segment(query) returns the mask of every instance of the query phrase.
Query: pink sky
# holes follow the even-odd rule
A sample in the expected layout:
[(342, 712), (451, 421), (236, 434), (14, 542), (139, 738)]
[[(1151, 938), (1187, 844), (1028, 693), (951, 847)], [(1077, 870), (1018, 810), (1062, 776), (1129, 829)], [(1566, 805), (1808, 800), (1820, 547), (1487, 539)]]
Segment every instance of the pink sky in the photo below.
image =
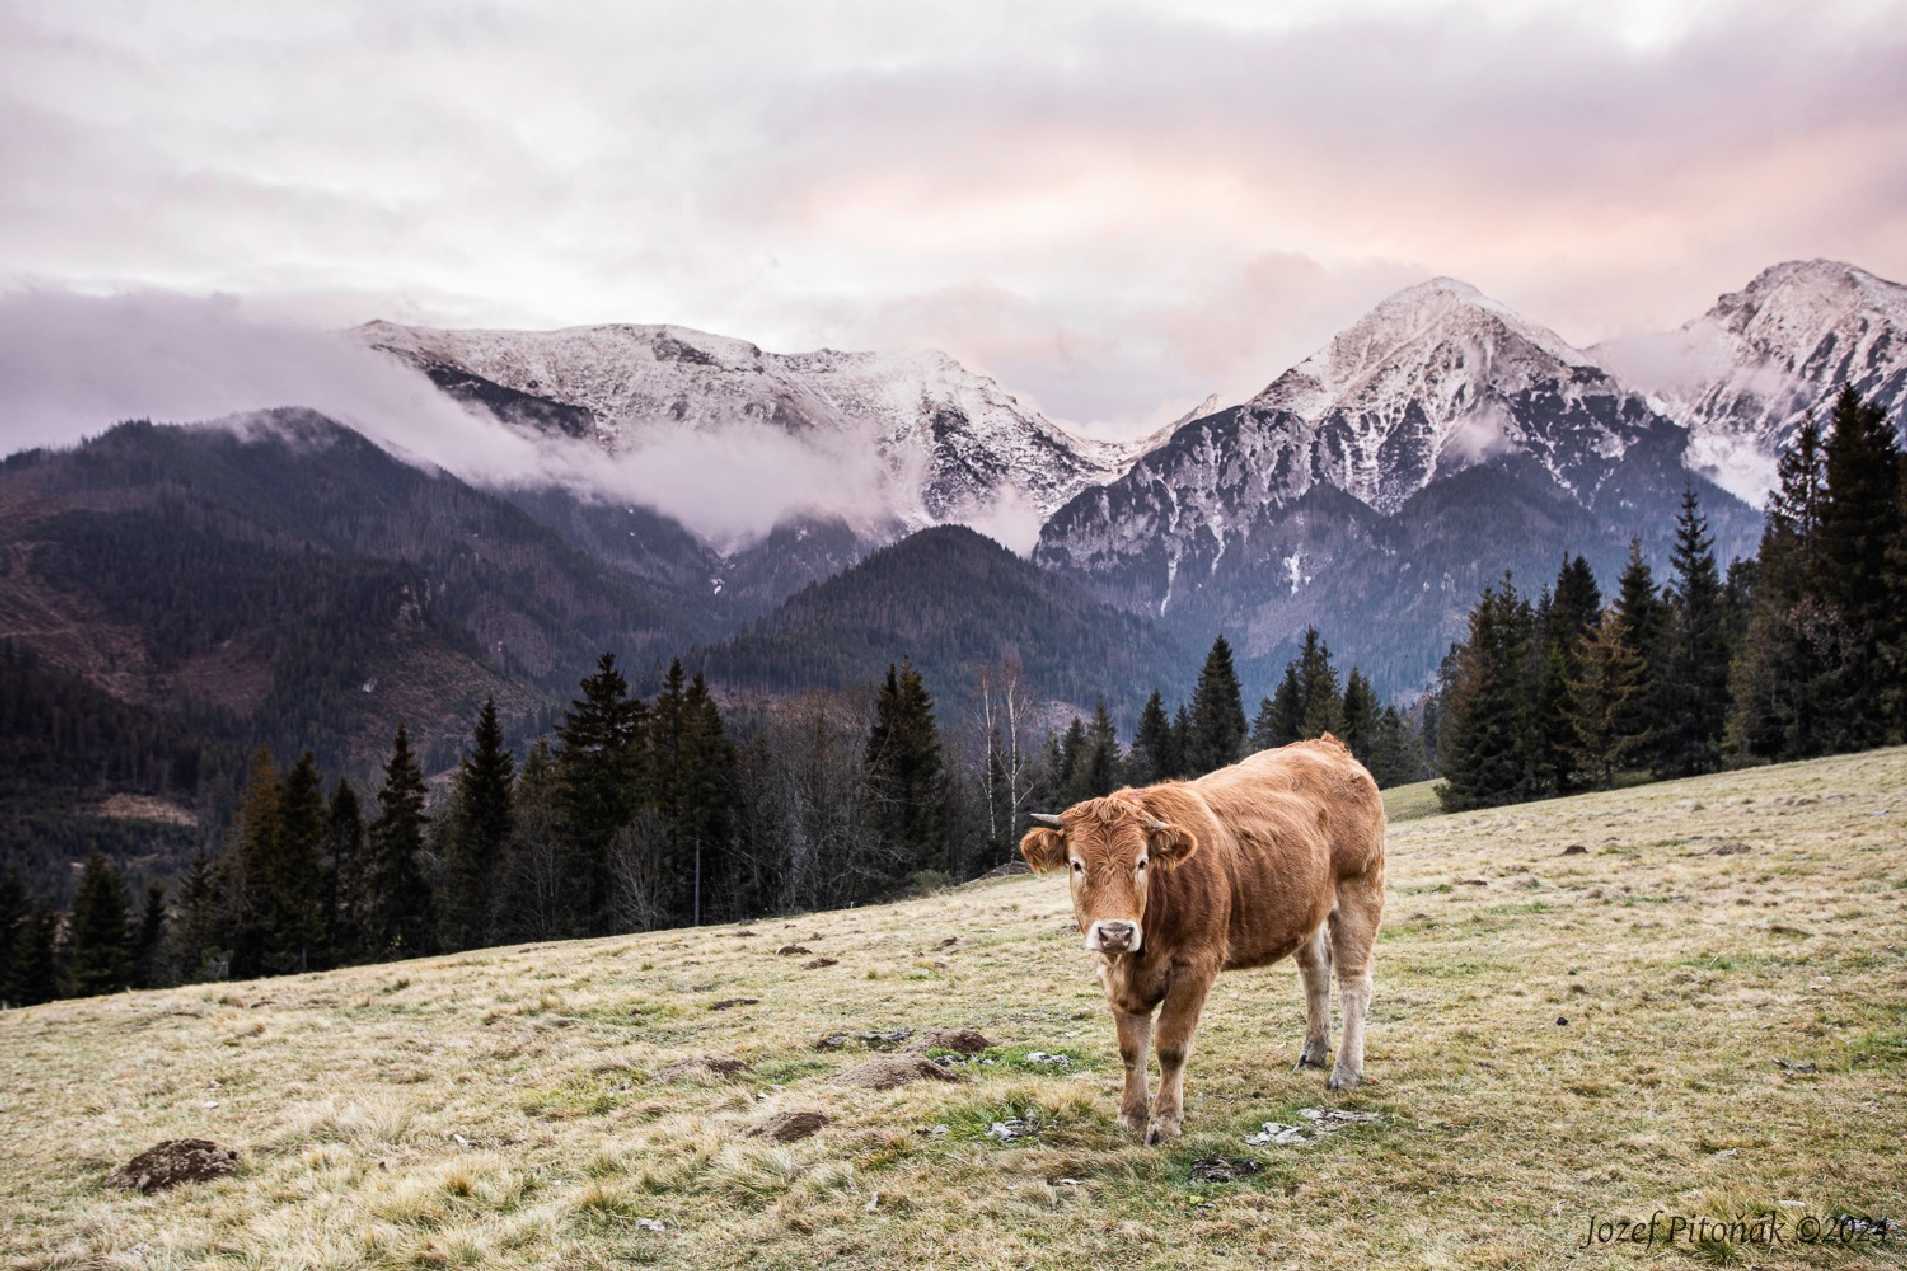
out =
[(18, 288), (239, 294), (255, 309), (338, 325), (375, 316), (481, 326), (665, 320), (746, 337), (771, 348), (941, 346), (1065, 420), (1111, 435), (1156, 427), (1207, 395), (1246, 397), (1389, 291), (1436, 273), (1463, 277), (1579, 343), (1679, 323), (1780, 258), (1834, 256), (1897, 279), (1907, 270), (1907, 4), (1412, 4), (906, 5), (466, 5), (48, 5), (0, 0), (0, 284)]

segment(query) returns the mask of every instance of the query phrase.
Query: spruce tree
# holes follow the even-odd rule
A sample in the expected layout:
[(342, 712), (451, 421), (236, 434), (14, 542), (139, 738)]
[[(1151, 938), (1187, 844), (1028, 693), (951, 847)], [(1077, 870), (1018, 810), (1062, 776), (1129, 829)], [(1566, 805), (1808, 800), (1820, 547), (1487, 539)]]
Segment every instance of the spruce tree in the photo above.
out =
[(10, 865), (0, 870), (0, 1002), (6, 1001), (6, 992), (11, 979), (11, 960), (17, 925), (30, 912), (24, 886)]
[(322, 862), (326, 847), (327, 817), (321, 778), (313, 755), (306, 751), (284, 780), (280, 800), (280, 826), (277, 849), (269, 874), (268, 970), (299, 973), (323, 965), (323, 898), (321, 888)]
[(1747, 628), (1731, 672), (1731, 709), (1727, 732), (1727, 748), (1741, 754), (1772, 759), (1794, 759), (1820, 754), (1828, 736), (1822, 705), (1836, 660), (1833, 656), (1837, 624), (1824, 577), (1821, 526), (1826, 494), (1825, 459), (1818, 425), (1808, 417), (1778, 460), (1779, 485), (1767, 502)]
[(225, 900), (218, 864), (202, 852), (195, 855), (178, 885), (178, 910), (169, 938), (170, 955), (168, 959), (179, 982), (192, 984), (212, 977), (222, 972), (229, 949), (225, 939)]
[(1374, 751), (1379, 727), (1379, 708), (1375, 693), (1369, 680), (1354, 666), (1346, 679), (1338, 736), (1359, 760), (1368, 764)]
[(1603, 788), (1612, 787), (1616, 773), (1647, 741), (1647, 737), (1634, 731), (1636, 717), (1629, 704), (1643, 686), (1643, 663), (1622, 630), (1622, 619), (1613, 610), (1605, 615), (1593, 634), (1580, 641), (1577, 676), (1571, 682), (1566, 714), (1572, 729), (1577, 766)]
[(559, 873), (564, 856), (561, 844), (564, 833), (563, 790), (557, 764), (546, 741), (538, 741), (527, 754), (513, 794), (513, 833), (506, 879), (498, 909), (499, 936), (506, 941), (547, 940), (561, 933), (564, 891)]
[(157, 884), (149, 884), (146, 890), (143, 904), (131, 944), (134, 987), (151, 989), (164, 986), (170, 980), (165, 955), (168, 920), (165, 889)]
[(562, 907), (564, 929), (571, 935), (605, 934), (610, 928), (612, 889), (611, 842), (643, 802), (641, 741), (646, 712), (641, 702), (629, 696), (626, 680), (616, 668), (613, 655), (604, 654), (595, 672), (581, 682), (582, 696), (574, 701), (558, 729), (558, 766), (563, 792), (566, 858), (558, 871), (565, 893)]
[(1665, 709), (1666, 656), (1669, 614), (1654, 580), (1653, 571), (1642, 554), (1640, 541), (1632, 538), (1628, 561), (1619, 581), (1616, 608), (1620, 621), (1621, 638), (1642, 667), (1640, 682), (1624, 708), (1623, 734), (1640, 738), (1638, 754), (1646, 756), (1656, 752), (1666, 731)]
[(1718, 766), (1729, 707), (1729, 650), (1725, 596), (1708, 529), (1692, 486), (1685, 486), (1672, 557), (1673, 576), (1669, 588), (1668, 646), (1661, 688), (1663, 708), (1658, 724), (1660, 731), (1655, 748), (1656, 770), (1662, 776), (1684, 777), (1712, 771)]
[(683, 810), (677, 835), (687, 844), (684, 852), (691, 874), (689, 921), (699, 924), (713, 911), (740, 915), (731, 891), (734, 862), (730, 859), (737, 758), (720, 713), (702, 673), (693, 675), (683, 702), (685, 764), (681, 776)]
[(71, 979), (76, 996), (90, 996), (120, 991), (130, 986), (133, 969), (128, 897), (119, 871), (96, 852), (86, 860), (76, 891), (71, 916)]
[(1234, 762), (1241, 757), (1248, 733), (1240, 689), (1229, 644), (1222, 635), (1215, 640), (1201, 671), (1192, 701), (1185, 759), (1189, 775), (1199, 776)]
[(1267, 723), (1266, 744), (1258, 748), (1277, 748), (1304, 738), (1306, 708), (1304, 688), (1300, 676), (1299, 662), (1295, 659), (1286, 664), (1283, 676), (1270, 701), (1271, 716)]
[(277, 870), (282, 823), (280, 779), (268, 748), (260, 748), (249, 763), (239, 816), (237, 851), (227, 862), (226, 898), (230, 908), (229, 931), (230, 973), (234, 978), (249, 978), (265, 974), (270, 968), (274, 896), (273, 883)]
[(1075, 715), (1059, 741), (1058, 762), (1055, 778), (1061, 801), (1066, 807), (1089, 796), (1086, 792), (1086, 772), (1088, 757), (1088, 741), (1084, 722)]
[(10, 959), (10, 980), (3, 997), (15, 1006), (32, 1006), (54, 1000), (59, 994), (56, 942), (58, 919), (51, 911), (28, 912), (16, 923)]
[(1342, 727), (1343, 706), (1337, 674), (1332, 664), (1330, 651), (1314, 626), (1306, 630), (1296, 669), (1302, 711), (1298, 731), (1299, 738), (1317, 738), (1328, 732), (1337, 733)]
[(473, 731), (471, 748), (461, 762), (457, 776), (441, 909), (446, 947), (453, 950), (481, 947), (493, 938), (494, 892), (512, 831), (512, 787), (514, 779), (514, 758), (505, 747), (494, 699), (489, 699), (481, 709)]
[(326, 964), (332, 966), (352, 964), (366, 955), (365, 922), (370, 900), (367, 879), (368, 861), (365, 849), (365, 832), (360, 802), (349, 781), (340, 777), (327, 808), (326, 852), (322, 877), (322, 907)]
[(905, 662), (897, 669), (892, 665), (877, 701), (877, 718), (866, 743), (865, 764), (872, 796), (872, 817), (875, 827), (901, 865), (903, 875), (922, 870), (946, 868), (945, 795), (941, 750), (932, 699), (915, 668)]
[(1824, 685), (1823, 718), (1830, 750), (1851, 750), (1877, 746), (1887, 739), (1892, 705), (1883, 689), (1884, 666), (1907, 620), (1903, 597), (1890, 586), (1890, 553), (1901, 532), (1899, 482), (1901, 451), (1896, 428), (1877, 404), (1864, 403), (1852, 388), (1844, 387), (1836, 402), (1824, 450), (1826, 496), (1820, 516), (1820, 548), (1827, 581), (1826, 598), (1838, 621), (1839, 647)]
[(1529, 754), (1526, 721), (1528, 642), (1534, 623), (1529, 605), (1518, 596), (1507, 574), (1499, 587), (1487, 587), (1469, 616), (1468, 638), (1455, 649), (1447, 677), (1439, 734), (1444, 781), (1437, 795), (1447, 810), (1459, 810), (1511, 802), (1522, 797), (1527, 789)]
[(1117, 786), (1122, 760), (1115, 730), (1103, 698), (1096, 703), (1094, 718), (1087, 735), (1087, 745), (1084, 768), (1085, 797), (1098, 797), (1111, 793)]
[(1372, 757), (1367, 765), (1380, 788), (1389, 788), (1422, 780), (1426, 766), (1421, 740), (1395, 706), (1386, 706), (1379, 718)]
[(1170, 762), (1172, 747), (1171, 724), (1163, 706), (1161, 693), (1154, 689), (1141, 711), (1130, 756), (1129, 779), (1134, 786), (1144, 786), (1168, 779), (1173, 774)]
[(1191, 710), (1189, 703), (1181, 702), (1174, 714), (1170, 738), (1171, 742), (1169, 774), (1173, 779), (1194, 775), (1190, 770), (1190, 753), (1192, 742)]
[(407, 729), (400, 722), (378, 796), (379, 814), (370, 828), (369, 912), (369, 947), (375, 958), (416, 957), (432, 951), (431, 898), (420, 859), (427, 828), (425, 784), (410, 749)]

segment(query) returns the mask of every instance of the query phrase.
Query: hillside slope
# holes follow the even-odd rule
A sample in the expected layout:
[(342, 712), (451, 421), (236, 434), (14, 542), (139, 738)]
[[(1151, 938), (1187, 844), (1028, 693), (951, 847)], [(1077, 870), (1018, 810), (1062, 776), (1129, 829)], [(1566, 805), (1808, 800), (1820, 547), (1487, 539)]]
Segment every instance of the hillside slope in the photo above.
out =
[[(1221, 977), (1188, 1071), (1188, 1138), (1162, 1150), (1135, 1146), (1115, 1125), (1118, 1055), (1057, 878), (1006, 879), (903, 904), (763, 923), (504, 950), (303, 977), (66, 1002), (0, 1015), (0, 1070), (9, 1147), (0, 1164), (0, 1262), (585, 1266), (637, 1260), (684, 1266), (1538, 1266), (1569, 1262), (1593, 1219), (1687, 1217), (1880, 1215), (1901, 1222), (1898, 1145), (1907, 1132), (1907, 841), (1907, 749), (1399, 824), (1390, 834), (1390, 896), (1362, 1091), (1331, 1097), (1317, 1072), (1291, 1072), (1303, 1011), (1290, 965)], [(879, 1093), (835, 1083), (867, 1058), (862, 1032), (974, 1027), (1000, 1047), (936, 1080)], [(238, 1149), (237, 1176), (144, 1199), (103, 1186), (108, 1170), (157, 1141), (192, 1135)], [(1377, 1114), (1302, 1147), (1246, 1146), (1247, 1132), (1333, 1106)], [(1874, 1265), (1790, 1243), (1737, 1251), (1758, 1265)], [(833, 1118), (817, 1135), (784, 1145), (750, 1134), (779, 1113), (806, 1110)], [(1244, 1160), (1240, 1182), (1195, 1182), (1197, 1162)], [(989, 1130), (1017, 1119), (1032, 1132), (1003, 1141)]]

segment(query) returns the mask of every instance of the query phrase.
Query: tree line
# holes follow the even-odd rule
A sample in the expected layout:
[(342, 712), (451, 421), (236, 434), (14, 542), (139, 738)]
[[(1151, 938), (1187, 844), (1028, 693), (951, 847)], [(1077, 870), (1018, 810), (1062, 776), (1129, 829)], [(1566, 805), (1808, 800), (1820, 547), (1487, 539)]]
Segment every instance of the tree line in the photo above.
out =
[(1667, 579), (1659, 583), (1636, 545), (1607, 606), (1584, 559), (1566, 560), (1554, 584), (1530, 600), (1509, 576), (1485, 590), (1469, 616), (1467, 635), (1444, 660), (1433, 718), (1443, 804), (1451, 809), (1487, 806), (1607, 786), (1631, 770), (1662, 778), (1698, 775), (1731, 764), (1800, 759), (1907, 740), (1907, 459), (1885, 412), (1844, 389), (1824, 430), (1810, 417), (1781, 454), (1758, 553), (1719, 570), (1705, 519), (1692, 489), (1684, 493)]
[(944, 728), (920, 672), (902, 661), (869, 691), (768, 699), (720, 710), (702, 677), (673, 662), (652, 700), (633, 695), (613, 656), (604, 655), (552, 730), (519, 760), (506, 744), (495, 703), (485, 703), (446, 786), (433, 797), (406, 729), (399, 725), (378, 787), (362, 796), (347, 778), (328, 780), (308, 751), (286, 770), (262, 747), (247, 763), (237, 814), (219, 852), (198, 854), (170, 892), (151, 885), (135, 906), (126, 875), (100, 854), (88, 859), (68, 915), (33, 905), (15, 874), (0, 876), (0, 1001), (26, 1005), (62, 995), (297, 972), (524, 941), (597, 935), (867, 903), (973, 876), (1009, 861), (1026, 812), (1056, 808), (1127, 785), (1204, 773), (1260, 748), (1333, 730), (1377, 770), (1399, 781), (1421, 776), (1422, 748), (1395, 709), (1380, 709), (1360, 672), (1341, 682), (1316, 631), (1249, 727), (1228, 642), (1215, 641), (1188, 702), (1171, 714), (1153, 691), (1129, 746), (1122, 745), (1103, 701), (1090, 719), (1042, 729), (1027, 710), (1017, 666), (1000, 666), (983, 687), (982, 729)]

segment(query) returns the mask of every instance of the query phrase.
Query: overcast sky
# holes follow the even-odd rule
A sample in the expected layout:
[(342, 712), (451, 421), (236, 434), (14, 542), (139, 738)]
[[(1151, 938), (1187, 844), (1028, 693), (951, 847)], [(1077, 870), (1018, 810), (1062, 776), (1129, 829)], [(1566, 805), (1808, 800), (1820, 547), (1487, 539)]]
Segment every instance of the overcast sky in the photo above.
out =
[(1439, 272), (1465, 278), (1577, 342), (1678, 323), (1779, 258), (1829, 255), (1907, 279), (1907, 3), (1240, 4), (828, 3), (491, 3), (145, 4), (0, 1), (0, 287), (57, 291), (231, 293), (248, 312), (339, 325), (379, 316), (466, 326), (669, 321), (749, 338), (769, 348), (939, 346), (1062, 418), (1109, 435), (1158, 426), (1214, 391), (1230, 401), (1248, 395), (1388, 291)]

